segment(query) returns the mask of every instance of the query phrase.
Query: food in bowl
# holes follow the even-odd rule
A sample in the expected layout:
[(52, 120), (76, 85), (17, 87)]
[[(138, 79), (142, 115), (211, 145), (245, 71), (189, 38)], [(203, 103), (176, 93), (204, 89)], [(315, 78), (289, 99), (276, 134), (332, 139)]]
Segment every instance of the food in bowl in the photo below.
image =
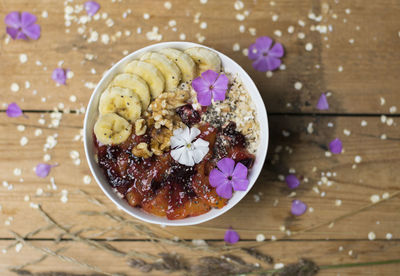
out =
[(97, 163), (103, 170), (108, 182), (118, 195), (126, 200), (132, 207), (139, 208), (151, 214), (173, 220), (201, 215), (215, 208), (221, 209), (226, 205), (234, 190), (247, 190), (247, 173), (252, 167), (259, 142), (260, 130), (254, 103), (239, 77), (224, 71), (218, 54), (209, 49), (201, 47), (193, 47), (182, 51), (178, 49), (168, 48), (143, 54), (139, 60), (132, 60), (115, 76), (101, 95), (98, 108), (100, 114), (93, 129)]

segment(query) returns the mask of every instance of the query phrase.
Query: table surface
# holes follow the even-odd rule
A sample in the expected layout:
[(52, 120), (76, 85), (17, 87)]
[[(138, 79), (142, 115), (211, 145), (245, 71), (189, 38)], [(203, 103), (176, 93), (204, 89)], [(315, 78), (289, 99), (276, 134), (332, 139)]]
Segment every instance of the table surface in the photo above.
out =
[[(400, 0), (302, 0), (243, 0), (244, 8), (236, 11), (234, 1), (224, 0), (163, 1), (101, 0), (100, 19), (85, 22), (81, 8), (84, 1), (16, 0), (1, 0), (0, 13), (2, 20), (10, 11), (28, 11), (36, 14), (42, 31), (38, 41), (9, 40), (2, 22), (0, 48), (0, 98), (2, 119), (0, 123), (0, 173), (3, 184), (0, 188), (0, 246), (5, 254), (0, 254), (0, 275), (16, 275), (7, 269), (40, 258), (43, 253), (32, 247), (56, 249), (64, 248), (62, 254), (112, 273), (141, 274), (126, 264), (127, 259), (104, 250), (93, 249), (85, 242), (72, 242), (73, 236), (65, 234), (60, 236), (60, 229), (54, 228), (30, 235), (23, 246), (15, 244), (13, 231), (22, 236), (48, 223), (35, 207), (37, 203), (58, 222), (72, 231), (84, 229), (80, 236), (102, 244), (106, 241), (119, 250), (155, 253), (164, 250), (146, 235), (105, 216), (86, 216), (83, 211), (112, 212), (132, 221), (106, 198), (93, 179), (86, 185), (83, 177), (91, 175), (83, 152), (82, 133), (84, 110), (95, 85), (104, 71), (126, 54), (153, 43), (148, 32), (158, 32), (162, 41), (186, 40), (202, 43), (226, 54), (243, 66), (258, 86), (268, 111), (270, 127), (270, 143), (267, 161), (254, 187), (238, 205), (220, 217), (196, 226), (163, 228), (146, 224), (148, 228), (161, 236), (192, 240), (204, 240), (211, 245), (222, 245), (225, 231), (232, 226), (242, 237), (235, 247), (257, 246), (258, 250), (273, 256), (275, 263), (289, 264), (306, 257), (321, 265), (381, 261), (398, 258), (400, 254), (400, 202), (398, 198), (400, 178), (400, 141), (398, 121), (400, 105)], [(270, 74), (255, 71), (244, 51), (258, 36), (268, 35), (284, 45), (286, 54), (281, 69)], [(377, 266), (321, 270), (320, 275), (400, 275), (400, 263)], [(26, 267), (31, 272), (57, 271), (75, 273), (90, 273), (81, 265), (50, 256), (43, 261)], [(65, 86), (57, 86), (51, 78), (52, 71), (60, 65), (74, 73)], [(32, 169), (44, 160), (46, 154), (51, 157), (50, 164), (58, 164), (46, 179), (38, 178)], [(206, 251), (189, 250), (173, 245), (167, 245), (166, 250), (183, 254), (189, 260), (210, 254)], [(309, 206), (305, 215), (294, 217), (289, 213), (292, 199), (300, 199)], [(18, 102), (27, 117), (7, 118), (4, 110), (10, 102)], [(301, 180), (300, 188), (289, 190), (281, 177), (294, 172)], [(341, 138), (344, 146), (343, 154), (329, 156), (328, 145), (335, 138)], [(321, 93), (328, 92), (329, 110), (320, 112), (315, 106)], [(50, 136), (55, 137), (57, 143), (52, 149), (44, 150)], [(239, 251), (238, 255), (251, 262), (257, 262)], [(265, 241), (257, 243), (256, 236), (263, 233)], [(296, 82), (303, 84), (299, 91), (295, 87)], [(16, 92), (11, 87), (15, 83), (20, 87)], [(305, 49), (310, 42), (313, 47), (310, 52)], [(88, 43), (96, 34), (99, 39)], [(28, 144), (20, 145), (25, 136)], [(21, 58), (25, 53), (28, 61)]]

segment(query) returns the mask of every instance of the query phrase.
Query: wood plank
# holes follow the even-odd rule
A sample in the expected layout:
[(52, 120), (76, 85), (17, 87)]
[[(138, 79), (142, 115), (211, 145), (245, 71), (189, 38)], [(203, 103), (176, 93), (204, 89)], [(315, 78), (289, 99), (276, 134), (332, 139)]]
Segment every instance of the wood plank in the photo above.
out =
[[(257, 234), (262, 233), (268, 239), (273, 235), (280, 239), (285, 234), (279, 228), (283, 226), (292, 231), (302, 231), (358, 209), (371, 203), (370, 196), (375, 195), (392, 194), (399, 191), (397, 185), (400, 180), (400, 175), (397, 169), (400, 164), (400, 145), (397, 128), (397, 117), (392, 126), (381, 123), (381, 119), (376, 117), (286, 116), (270, 116), (271, 143), (267, 162), (254, 188), (235, 208), (218, 218), (198, 226), (188, 227), (166, 228), (175, 236), (188, 239), (222, 239), (226, 228), (230, 226), (238, 230), (242, 238), (254, 240)], [(109, 219), (77, 215), (82, 210), (104, 210), (88, 202), (85, 197), (76, 193), (77, 189), (82, 189), (103, 201), (110, 210), (115, 210), (112, 203), (106, 198), (93, 180), (88, 186), (83, 183), (83, 175), (90, 175), (85, 159), (82, 143), (74, 140), (81, 127), (83, 115), (64, 114), (59, 128), (43, 128), (43, 134), (37, 137), (33, 134), (40, 125), (37, 121), (42, 115), (48, 126), (51, 114), (28, 113), (29, 119), (19, 118), (0, 122), (1, 179), (14, 187), (10, 190), (6, 187), (0, 187), (0, 200), (2, 207), (0, 220), (4, 222), (12, 218), (11, 225), (0, 228), (0, 237), (10, 237), (8, 229), (18, 230), (25, 233), (46, 224), (38, 212), (28, 206), (31, 202), (39, 203), (59, 221), (66, 225), (74, 225), (75, 229), (93, 226), (109, 227), (117, 224)], [(373, 231), (378, 239), (384, 239), (387, 233), (391, 233), (395, 239), (400, 236), (400, 202), (398, 197), (337, 223), (332, 228), (324, 227), (308, 232), (285, 238), (294, 239), (367, 239), (369, 232)], [(54, 149), (49, 150), (51, 164), (58, 164), (46, 179), (39, 179), (32, 170), (36, 164), (43, 161), (43, 147), (48, 136), (58, 134), (57, 143)], [(303, 180), (294, 197), (284, 182), (279, 180), (279, 175), (287, 175), (290, 169), (295, 169), (297, 174), (301, 179), (308, 178), (308, 182)], [(301, 199), (314, 209), (299, 217), (290, 216), (290, 203), (295, 198)], [(344, 153), (330, 157), (325, 156), (328, 144), (335, 137), (342, 139), (344, 146)], [(129, 228), (125, 228), (102, 236), (129, 239), (146, 238), (142, 236), (134, 236)], [(76, 166), (70, 156), (72, 150), (79, 151), (81, 164)], [(69, 191), (67, 203), (61, 203), (62, 189)], [(321, 174), (329, 175), (328, 171), (332, 175), (327, 177), (332, 185), (318, 182), (323, 181)], [(51, 190), (50, 177), (54, 177), (58, 190)], [(22, 136), (28, 137), (28, 144), (21, 148), (20, 141)], [(47, 232), (37, 236), (43, 238), (53, 237), (54, 233)], [(23, 132), (16, 131), (19, 124), (25, 124), (27, 129)], [(309, 123), (313, 124), (313, 133), (309, 134), (306, 129)], [(356, 165), (354, 160), (357, 155), (361, 156), (362, 162)], [(22, 175), (14, 175), (15, 168), (22, 169)], [(366, 127), (360, 126), (363, 119), (368, 123)], [(282, 134), (285, 129), (290, 134), (287, 138)], [(379, 139), (383, 133), (387, 135), (387, 140)], [(345, 130), (351, 131), (350, 137), (343, 134)], [(24, 201), (25, 194), (31, 198), (29, 202)], [(336, 206), (336, 200), (341, 200), (341, 206)], [(39, 189), (43, 190), (43, 195), (37, 195)], [(314, 187), (318, 187), (319, 193), (315, 192)], [(152, 229), (160, 229), (158, 225)]]
[[(16, 101), (25, 109), (48, 110), (58, 107), (60, 103), (67, 109), (77, 109), (86, 106), (92, 90), (85, 87), (85, 83), (97, 83), (102, 73), (123, 56), (123, 51), (131, 52), (152, 43), (145, 36), (156, 25), (164, 41), (179, 40), (180, 33), (185, 33), (187, 41), (197, 41), (196, 33), (205, 37), (204, 43), (230, 56), (246, 69), (255, 81), (270, 112), (317, 112), (315, 105), (321, 93), (329, 91), (333, 93), (329, 99), (332, 113), (389, 113), (389, 108), (400, 102), (400, 95), (397, 90), (400, 82), (397, 76), (400, 69), (400, 51), (398, 40), (398, 16), (400, 9), (397, 0), (359, 0), (348, 2), (325, 1), (321, 2), (312, 0), (298, 2), (293, 0), (277, 1), (274, 7), (265, 2), (246, 0), (243, 11), (235, 11), (231, 0), (210, 1), (204, 6), (199, 1), (186, 5), (177, 0), (172, 1), (172, 10), (163, 9), (164, 0), (159, 0), (151, 2), (157, 9), (149, 7), (147, 3), (137, 0), (119, 2), (101, 1), (101, 11), (114, 21), (113, 27), (107, 27), (104, 19), (87, 23), (85, 28), (97, 31), (99, 35), (106, 34), (111, 36), (121, 31), (121, 37), (106, 45), (100, 42), (88, 43), (76, 30), (83, 25), (73, 24), (69, 27), (70, 33), (65, 33), (63, 4), (59, 1), (42, 1), (43, 5), (23, 0), (14, 0), (12, 4), (12, 10), (27, 10), (39, 15), (39, 22), (42, 27), (42, 37), (37, 41), (16, 41), (4, 42), (6, 35), (2, 36), (0, 59), (1, 88), (0, 100), (3, 110), (5, 104)], [(242, 49), (248, 47), (260, 35), (269, 35), (285, 45), (286, 53), (284, 60), (287, 69), (275, 73), (272, 78), (266, 78), (265, 73), (257, 72), (251, 67), (251, 62), (239, 51), (233, 51), (233, 44), (238, 43)], [(64, 67), (74, 71), (74, 77), (68, 81), (67, 86), (57, 87), (51, 79), (51, 73), (59, 61), (64, 61)], [(320, 33), (309, 29), (317, 25), (332, 26), (332, 32)], [(208, 29), (201, 29), (199, 24), (193, 22), (197, 12), (201, 13), (199, 21), (208, 23)], [(249, 16), (243, 21), (235, 20), (236, 13), (249, 11)], [(321, 23), (308, 19), (311, 10), (317, 17), (322, 14)], [(22, 53), (28, 54), (28, 62), (21, 64), (18, 57)], [(15, 81), (21, 88), (17, 93), (11, 92), (10, 87)], [(0, 12), (2, 18), (10, 11), (11, 7), (4, 5)], [(177, 32), (167, 25), (173, 18), (177, 23)], [(293, 84), (298, 81), (304, 85), (301, 91), (296, 91)], [(313, 50), (309, 52), (304, 48), (310, 41), (313, 45)], [(130, 8), (133, 12), (124, 19), (121, 15)], [(256, 36), (252, 36), (248, 30), (257, 26)], [(239, 33), (240, 24), (246, 27), (246, 33)], [(150, 20), (143, 20), (143, 13), (150, 13)], [(380, 97), (386, 98), (386, 105), (380, 106)], [(43, 10), (48, 11), (48, 18), (40, 17)], [(85, 59), (86, 54), (97, 56), (92, 60)], [(286, 32), (289, 26), (295, 27), (292, 34)], [(282, 31), (281, 38), (274, 35), (276, 30)], [(305, 39), (298, 39), (299, 33), (305, 33)], [(73, 95), (77, 97), (76, 103), (68, 99)], [(142, 28), (142, 34), (135, 33), (138, 27)], [(299, 25), (298, 20), (306, 22), (304, 27)], [(27, 80), (31, 88), (23, 88)], [(279, 15), (277, 21), (272, 20), (273, 15)], [(131, 32), (130, 36), (123, 35), (126, 30)], [(40, 61), (43, 65), (37, 66), (35, 61)], [(344, 72), (337, 72), (340, 65)], [(92, 67), (97, 73), (91, 73)]]
[[(328, 265), (377, 261), (392, 259), (400, 254), (400, 248), (397, 241), (320, 241), (308, 242), (300, 241), (285, 242), (265, 242), (263, 246), (256, 248), (261, 252), (272, 256), (276, 263), (288, 264), (297, 262), (299, 258), (308, 258), (320, 265)], [(49, 241), (31, 241), (34, 246), (49, 248), (54, 251), (58, 248), (67, 247), (68, 249), (60, 254), (72, 257), (88, 264), (96, 266), (109, 273), (124, 273), (128, 275), (165, 275), (165, 272), (153, 271), (149, 274), (142, 273), (127, 266), (125, 258), (116, 257), (107, 252), (93, 249), (83, 244), (62, 241), (57, 245)], [(323, 270), (317, 275), (397, 275), (400, 269), (400, 264), (394, 264), (371, 267), (347, 268)], [(18, 253), (12, 247), (6, 254), (2, 254), (2, 260), (0, 267), (3, 275), (15, 275), (7, 270), (9, 266), (16, 266), (40, 257), (41, 253), (25, 245)], [(25, 268), (33, 272), (42, 272), (57, 271), (79, 273), (89, 272), (78, 265), (66, 263), (54, 257), (50, 257), (39, 264)], [(109, 243), (114, 247), (126, 252), (135, 248), (140, 248), (145, 252), (152, 254), (163, 253), (163, 249), (149, 242), (121, 242)], [(183, 255), (185, 260), (191, 264), (196, 264), (199, 257), (210, 256), (210, 253), (199, 251), (190, 251), (175, 247), (168, 247), (168, 251)], [(240, 252), (232, 252), (233, 255), (241, 256), (247, 263), (259, 263), (266, 268), (274, 268), (270, 265), (266, 265)], [(9, 245), (12, 241), (0, 241), (0, 247), (3, 248)], [(247, 247), (248, 243), (240, 241), (239, 246)], [(183, 275), (180, 273), (174, 273), (170, 275)]]

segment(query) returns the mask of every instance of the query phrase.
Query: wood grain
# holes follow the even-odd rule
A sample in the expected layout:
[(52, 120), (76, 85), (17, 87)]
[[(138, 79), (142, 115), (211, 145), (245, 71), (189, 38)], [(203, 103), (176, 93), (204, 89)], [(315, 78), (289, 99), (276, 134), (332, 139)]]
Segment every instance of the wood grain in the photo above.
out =
[[(316, 241), (312, 243), (303, 241), (297, 241), (285, 242), (269, 242), (257, 249), (264, 253), (273, 255), (275, 263), (282, 263), (287, 265), (298, 261), (298, 258), (312, 258), (318, 265), (326, 265), (344, 263), (352, 263), (385, 260), (381, 253), (384, 250), (389, 255), (393, 257), (400, 254), (400, 249), (398, 241), (385, 242), (379, 241)], [(125, 273), (128, 275), (165, 275), (165, 272), (158, 272), (154, 271), (149, 274), (145, 274), (128, 267), (124, 258), (119, 258), (104, 252), (90, 248), (85, 245), (77, 243), (73, 244), (67, 241), (61, 242), (57, 245), (49, 241), (34, 241), (31, 243), (38, 247), (46, 247), (56, 251), (56, 248), (66, 247), (69, 249), (59, 254), (78, 258), (84, 262), (98, 267), (107, 272), (116, 273)], [(396, 275), (400, 268), (400, 266), (395, 264), (386, 266), (333, 269), (321, 271), (319, 275), (377, 275), (377, 273), (388, 275)], [(34, 249), (24, 246), (18, 254), (13, 248), (1, 258), (4, 260), (0, 263), (0, 271), (2, 271), (2, 275), (16, 275), (7, 271), (7, 269), (11, 264), (16, 265), (20, 265), (26, 262), (34, 260), (41, 255)], [(65, 263), (56, 258), (50, 257), (38, 265), (25, 268), (30, 270), (40, 272), (59, 271), (62, 266), (62, 271), (78, 273), (82, 273), (86, 270), (74, 264)], [(144, 252), (156, 254), (162, 249), (150, 243), (138, 242), (111, 242), (112, 245), (126, 252), (135, 248), (143, 248)], [(183, 251), (179, 248), (169, 247), (168, 250), (183, 255), (188, 262), (192, 263), (198, 258), (204, 256), (209, 256), (211, 254), (197, 251)], [(235, 253), (239, 256), (242, 256), (244, 260), (250, 263), (260, 262), (241, 253)], [(9, 241), (1, 241), (0, 246), (4, 247), (11, 243)], [(242, 242), (239, 244), (245, 247), (248, 243)], [(267, 268), (274, 268), (264, 264), (260, 264)], [(180, 273), (174, 273), (173, 275), (183, 275)]]
[[(121, 37), (106, 45), (100, 42), (88, 43), (76, 32), (81, 25), (72, 22), (69, 35), (65, 33), (63, 6), (61, 2), (43, 1), (43, 5), (23, 0), (12, 1), (12, 9), (32, 11), (40, 15), (43, 7), (49, 14), (48, 18), (39, 18), (43, 36), (37, 41), (13, 41), (1, 44), (0, 67), (2, 93), (0, 93), (0, 102), (4, 104), (16, 101), (25, 109), (51, 110), (62, 103), (65, 108), (78, 109), (86, 106), (92, 91), (84, 86), (86, 82), (96, 83), (110, 66), (124, 56), (123, 51), (131, 52), (155, 42), (147, 41), (146, 34), (156, 25), (166, 41), (179, 40), (179, 35), (185, 32), (187, 41), (197, 41), (196, 34), (205, 36), (204, 43), (226, 54), (243, 66), (256, 82), (269, 112), (278, 113), (319, 112), (314, 108), (321, 93), (328, 91), (332, 92), (330, 113), (389, 113), (389, 108), (400, 102), (398, 89), (400, 82), (396, 74), (400, 69), (400, 49), (398, 33), (398, 17), (400, 6), (396, 0), (373, 1), (367, 0), (335, 3), (335, 1), (302, 1), (294, 5), (292, 1), (278, 1), (274, 7), (263, 1), (244, 1), (245, 7), (240, 12), (248, 10), (250, 14), (244, 21), (236, 20), (232, 1), (211, 1), (205, 6), (194, 0), (190, 2), (170, 1), (173, 7), (170, 11), (163, 8), (164, 1), (152, 1), (152, 5), (161, 9), (150, 8), (144, 1), (133, 0), (114, 3), (110, 1), (100, 1), (102, 5), (101, 12), (105, 12), (115, 22), (111, 28), (107, 27), (104, 20), (90, 22), (85, 26), (102, 34), (114, 35), (119, 31), (123, 32)], [(285, 45), (286, 52), (284, 62), (286, 69), (275, 73), (272, 78), (267, 78), (264, 73), (255, 71), (251, 66), (251, 62), (240, 52), (233, 51), (233, 44), (238, 43), (242, 49), (248, 47), (260, 35), (269, 35)], [(60, 61), (64, 61), (63, 66), (74, 72), (74, 77), (67, 81), (67, 86), (57, 87), (51, 79), (51, 73)], [(332, 32), (321, 33), (309, 29), (318, 24), (332, 28)], [(201, 13), (199, 22), (207, 22), (208, 29), (201, 29), (199, 24), (193, 22), (197, 12)], [(311, 21), (308, 17), (310, 11), (322, 16), (321, 22)], [(22, 88), (17, 93), (12, 93), (9, 86), (14, 82)], [(21, 64), (18, 57), (22, 53), (28, 54), (28, 63)], [(293, 84), (298, 81), (304, 85), (301, 91), (296, 91)], [(2, 19), (11, 7), (5, 6), (0, 12)], [(168, 26), (169, 20), (175, 20), (177, 31)], [(304, 49), (308, 42), (313, 43), (313, 50), (309, 52)], [(121, 15), (129, 8), (133, 11), (124, 19)], [(256, 37), (249, 34), (249, 28), (256, 28)], [(86, 60), (85, 54), (93, 54), (96, 59)], [(142, 13), (150, 13), (150, 20), (144, 20)], [(247, 28), (245, 33), (238, 32), (241, 24)], [(380, 106), (380, 96), (386, 99), (386, 105)], [(68, 101), (71, 95), (78, 97), (76, 102)], [(30, 81), (30, 89), (24, 89), (25, 81)], [(292, 34), (286, 32), (289, 26), (295, 27)], [(305, 39), (298, 39), (298, 33), (305, 33)], [(281, 38), (274, 35), (275, 30), (281, 31)], [(280, 16), (276, 22), (272, 21), (273, 14)], [(306, 22), (303, 28), (298, 23), (298, 19)], [(141, 35), (135, 32), (139, 26), (142, 31)], [(321, 8), (329, 3), (329, 11)], [(131, 32), (130, 36), (123, 35), (126, 30)], [(38, 67), (35, 61), (40, 61), (43, 65)], [(338, 72), (339, 65), (343, 67), (343, 72)], [(97, 73), (90, 73), (93, 67)], [(350, 39), (354, 40), (353, 44), (348, 43)]]
[[(380, 118), (370, 117), (351, 117), (347, 118), (331, 116), (302, 117), (294, 116), (271, 116), (270, 123), (272, 140), (269, 149), (268, 160), (255, 186), (248, 195), (233, 209), (215, 220), (193, 227), (168, 228), (174, 235), (189, 239), (199, 237), (206, 239), (221, 239), (227, 227), (231, 226), (240, 231), (242, 238), (254, 240), (257, 234), (262, 233), (269, 238), (273, 235), (281, 237), (280, 225), (292, 231), (299, 231), (328, 221), (369, 204), (371, 196), (397, 192), (400, 177), (396, 170), (400, 163), (400, 141), (395, 127), (381, 123)], [(47, 128), (40, 137), (34, 136), (35, 123), (43, 114), (47, 126), (50, 114), (29, 113), (29, 119), (19, 118), (7, 123), (1, 123), (0, 142), (0, 149), (3, 154), (0, 158), (2, 165), (0, 171), (6, 181), (14, 187), (10, 192), (7, 188), (0, 188), (0, 199), (3, 206), (2, 217), (14, 216), (11, 229), (33, 230), (44, 222), (37, 212), (29, 207), (29, 202), (23, 202), (24, 195), (29, 195), (33, 203), (41, 202), (46, 210), (50, 210), (58, 220), (88, 227), (98, 225), (100, 220), (103, 227), (111, 226), (115, 223), (106, 219), (88, 218), (77, 214), (83, 210), (102, 210), (99, 207), (88, 202), (85, 197), (75, 193), (79, 189), (83, 189), (98, 198), (115, 211), (113, 204), (106, 198), (93, 180), (88, 186), (83, 183), (83, 175), (91, 175), (86, 164), (81, 141), (73, 141), (82, 123), (83, 115), (65, 114), (58, 129)], [(374, 231), (379, 239), (384, 239), (387, 231), (396, 237), (400, 235), (399, 198), (394, 199), (338, 223), (331, 228), (324, 227), (311, 232), (289, 237), (295, 239), (367, 239), (369, 231)], [(32, 169), (37, 163), (41, 162), (44, 154), (43, 147), (47, 136), (58, 134), (58, 144), (49, 152), (52, 158), (48, 163), (60, 165), (52, 169), (50, 176), (45, 179), (37, 178)], [(294, 191), (288, 189), (285, 182), (279, 180), (279, 175), (287, 175), (290, 169), (294, 169), (300, 178), (308, 178), (308, 182), (303, 180), (301, 186)], [(294, 198), (299, 198), (315, 210), (297, 218), (290, 215), (289, 205)], [(342, 138), (344, 146), (344, 153), (330, 157), (325, 156), (329, 141), (337, 137)], [(336, 177), (328, 177), (333, 185), (321, 184), (321, 173), (336, 173)], [(71, 150), (78, 151), (82, 162), (80, 166), (74, 165), (70, 155)], [(144, 237), (133, 237), (131, 231), (125, 230), (118, 234), (125, 239), (135, 239)], [(62, 189), (69, 190), (68, 203), (60, 202)], [(18, 140), (24, 135), (29, 139), (28, 145), (21, 147)], [(50, 177), (54, 177), (58, 190), (54, 191), (50, 189)], [(24, 132), (17, 132), (16, 123), (28, 126)], [(51, 196), (36, 196), (39, 187)], [(305, 128), (311, 122), (315, 131), (310, 135)], [(0, 236), (10, 237), (6, 227), (0, 230)], [(12, 175), (15, 168), (22, 168), (22, 176)], [(362, 162), (356, 165), (354, 160), (357, 155), (361, 156)], [(360, 127), (361, 120), (367, 120), (367, 127)], [(384, 132), (389, 138), (381, 141), (380, 137)], [(345, 129), (352, 132), (350, 136), (342, 134)], [(282, 135), (284, 130), (290, 133), (289, 138)], [(336, 200), (341, 200), (341, 206), (336, 206)], [(259, 202), (255, 202), (254, 197), (260, 197)], [(314, 187), (318, 187), (320, 193), (316, 193)], [(48, 238), (48, 234), (44, 234), (39, 237)], [(329, 122), (334, 127), (327, 127)]]

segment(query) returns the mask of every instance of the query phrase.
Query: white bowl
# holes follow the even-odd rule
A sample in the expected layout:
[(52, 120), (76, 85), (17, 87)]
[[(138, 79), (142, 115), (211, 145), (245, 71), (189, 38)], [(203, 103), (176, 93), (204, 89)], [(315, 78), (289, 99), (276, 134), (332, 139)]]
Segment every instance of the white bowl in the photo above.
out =
[(148, 46), (138, 50), (123, 58), (108, 71), (104, 75), (96, 87), (92, 95), (87, 108), (84, 123), (84, 144), (87, 160), (92, 173), (103, 192), (120, 208), (130, 215), (146, 222), (164, 225), (181, 226), (198, 224), (215, 218), (226, 212), (234, 206), (247, 194), (254, 184), (262, 169), (266, 157), (269, 137), (267, 114), (263, 101), (255, 84), (246, 72), (234, 61), (225, 55), (213, 49), (210, 49), (219, 54), (225, 71), (238, 75), (247, 89), (256, 108), (257, 118), (260, 124), (260, 141), (254, 164), (249, 173), (249, 186), (247, 191), (235, 191), (232, 198), (228, 202), (228, 204), (221, 209), (212, 209), (208, 212), (202, 215), (178, 220), (168, 220), (167, 218), (155, 216), (148, 213), (139, 208), (135, 208), (130, 206), (125, 199), (121, 199), (113, 190), (106, 178), (103, 171), (98, 165), (94, 158), (95, 152), (93, 137), (93, 131), (94, 125), (98, 116), (98, 107), (99, 99), (101, 94), (116, 74), (121, 73), (126, 64), (135, 59), (139, 59), (145, 52), (152, 51), (156, 51), (160, 49), (169, 47), (183, 50), (192, 47), (207, 47), (195, 43), (187, 42), (165, 42)]

